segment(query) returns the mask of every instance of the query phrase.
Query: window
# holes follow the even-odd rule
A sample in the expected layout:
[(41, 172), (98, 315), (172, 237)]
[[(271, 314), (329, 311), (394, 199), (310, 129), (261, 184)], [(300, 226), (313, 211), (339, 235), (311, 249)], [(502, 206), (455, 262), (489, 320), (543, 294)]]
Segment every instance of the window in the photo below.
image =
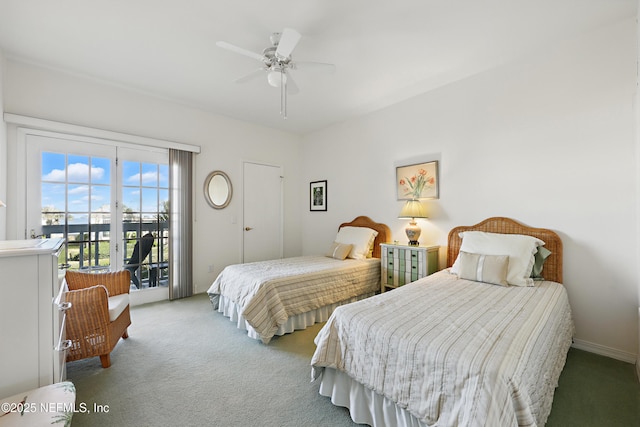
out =
[(111, 162), (108, 158), (49, 152), (43, 151), (41, 155), (41, 202), (40, 206), (41, 218), (41, 234), (48, 237), (62, 237), (66, 238), (64, 251), (60, 255), (60, 263), (71, 269), (109, 269), (111, 264)]

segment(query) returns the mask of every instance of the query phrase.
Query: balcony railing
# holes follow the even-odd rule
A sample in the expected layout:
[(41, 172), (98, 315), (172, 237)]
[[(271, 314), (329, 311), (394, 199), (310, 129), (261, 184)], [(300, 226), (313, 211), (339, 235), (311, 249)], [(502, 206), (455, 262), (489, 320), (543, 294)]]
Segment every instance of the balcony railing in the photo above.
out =
[[(110, 241), (109, 237), (102, 239), (98, 237), (111, 231), (111, 224), (83, 224), (70, 224), (42, 225), (42, 237), (82, 236), (80, 240), (67, 240), (66, 245), (67, 249), (64, 253), (65, 259), (61, 260), (61, 264), (69, 264), (69, 245), (77, 245), (79, 252), (77, 268), (81, 270), (93, 270), (108, 269), (109, 266), (100, 267), (100, 242)], [(128, 248), (129, 244), (134, 245), (140, 237), (148, 232), (153, 233), (156, 237), (156, 244), (162, 248), (158, 251), (152, 250), (144, 264), (167, 265), (163, 249), (167, 243), (169, 226), (168, 220), (160, 222), (123, 222), (122, 226), (124, 247), (122, 253), (125, 261), (129, 253)], [(87, 244), (92, 245), (90, 255), (94, 262), (90, 263), (85, 258)], [(135, 238), (126, 237), (133, 232), (137, 233)], [(157, 255), (158, 260), (154, 260), (154, 251)], [(89, 235), (93, 235), (94, 239), (88, 239)]]

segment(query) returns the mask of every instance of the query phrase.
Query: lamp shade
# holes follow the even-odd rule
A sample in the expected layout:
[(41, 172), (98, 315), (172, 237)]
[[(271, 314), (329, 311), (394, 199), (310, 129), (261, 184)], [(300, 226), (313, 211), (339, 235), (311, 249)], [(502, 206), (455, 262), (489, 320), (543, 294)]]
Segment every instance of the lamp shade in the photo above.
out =
[(427, 218), (425, 209), (422, 204), (419, 200), (409, 200), (403, 207), (398, 217), (399, 218)]

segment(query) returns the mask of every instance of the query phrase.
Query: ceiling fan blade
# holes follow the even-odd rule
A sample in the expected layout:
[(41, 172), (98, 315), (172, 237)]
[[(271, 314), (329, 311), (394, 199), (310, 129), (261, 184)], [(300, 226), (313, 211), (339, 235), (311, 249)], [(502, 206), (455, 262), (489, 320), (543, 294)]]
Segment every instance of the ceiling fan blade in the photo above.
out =
[(288, 58), (291, 54), (301, 37), (300, 33), (293, 29), (285, 28), (282, 33), (278, 45), (276, 52), (276, 56), (283, 58)]
[(295, 94), (299, 93), (299, 88), (292, 77), (290, 73), (285, 70), (284, 72), (287, 78), (286, 83), (287, 90), (288, 94), (295, 95)]
[(333, 73), (336, 71), (336, 67), (334, 64), (315, 62), (307, 62), (309, 61), (300, 62), (296, 61), (293, 68), (297, 69), (312, 70), (320, 71), (326, 73)]
[(262, 61), (264, 60), (264, 55), (256, 53), (239, 47), (223, 41), (219, 41), (215, 43), (218, 47), (229, 50), (233, 52), (237, 53)]
[(234, 80), (235, 83), (244, 83), (254, 79), (264, 74), (265, 70), (264, 68), (259, 68), (245, 75)]

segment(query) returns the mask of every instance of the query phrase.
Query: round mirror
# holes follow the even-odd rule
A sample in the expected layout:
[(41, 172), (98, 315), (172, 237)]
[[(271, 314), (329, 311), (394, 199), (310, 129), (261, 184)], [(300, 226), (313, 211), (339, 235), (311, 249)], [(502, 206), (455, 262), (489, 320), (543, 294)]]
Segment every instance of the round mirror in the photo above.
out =
[(204, 190), (205, 198), (210, 206), (216, 209), (221, 209), (226, 207), (230, 202), (232, 195), (232, 187), (231, 182), (227, 174), (221, 171), (212, 171), (207, 177), (204, 184)]

